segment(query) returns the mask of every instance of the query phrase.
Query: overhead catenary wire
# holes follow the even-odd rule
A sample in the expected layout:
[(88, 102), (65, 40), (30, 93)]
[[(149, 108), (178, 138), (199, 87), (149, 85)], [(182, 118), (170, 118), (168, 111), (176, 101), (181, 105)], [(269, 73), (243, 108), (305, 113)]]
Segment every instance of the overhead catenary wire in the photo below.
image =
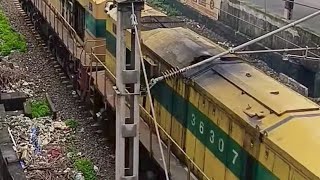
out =
[(161, 156), (165, 173), (166, 179), (167, 180), (169, 180), (169, 176), (166, 162), (164, 154), (161, 140), (159, 131), (156, 120), (154, 107), (152, 101), (150, 89), (146, 73), (146, 69), (144, 63), (140, 41), (139, 35), (137, 27), (138, 23), (136, 17), (134, 8), (134, 4), (132, 2), (132, 8), (131, 21), (134, 28), (136, 40), (137, 41), (140, 57), (140, 59), (144, 76), (145, 84), (146, 82), (147, 92), (151, 106), (152, 116), (154, 121), (157, 138), (159, 144)]
[(231, 54), (250, 54), (263, 53), (280, 52), (288, 52), (301, 51), (316, 50), (320, 50), (320, 47), (308, 47), (304, 48), (294, 48), (280, 49), (276, 49), (264, 50), (260, 50), (244, 51), (239, 51), (231, 52)]
[[(259, 29), (265, 32), (267, 32), (265, 28), (261, 27), (246, 20), (241, 18), (226, 11), (220, 8), (214, 6), (213, 8), (216, 9), (221, 12), (233, 17), (234, 18), (239, 20), (243, 22)], [(274, 35), (274, 37), (278, 38), (283, 41), (291, 45), (301, 48), (302, 47), (298, 45), (278, 35)], [(320, 57), (320, 55), (319, 55), (315, 53), (311, 52), (309, 53), (316, 57)], [(209, 3), (205, 3), (206, 5), (210, 5)], [(265, 8), (265, 13), (267, 12)], [(287, 0), (282, 0), (285, 1)], [(239, 30), (238, 31), (239, 33)]]
[(151, 87), (155, 85), (158, 81), (161, 81), (167, 78), (169, 78), (177, 75), (187, 71), (194, 68), (213, 61), (219, 59), (224, 56), (234, 52), (242, 49), (250, 45), (258, 42), (268, 37), (287, 29), (292, 27), (305, 21), (320, 14), (320, 10), (316, 12), (311, 14), (280, 28), (266, 34), (240, 45), (218, 54), (214, 56), (197, 63), (183, 68), (178, 70), (172, 71), (171, 73), (152, 79), (151, 79), (150, 83)]

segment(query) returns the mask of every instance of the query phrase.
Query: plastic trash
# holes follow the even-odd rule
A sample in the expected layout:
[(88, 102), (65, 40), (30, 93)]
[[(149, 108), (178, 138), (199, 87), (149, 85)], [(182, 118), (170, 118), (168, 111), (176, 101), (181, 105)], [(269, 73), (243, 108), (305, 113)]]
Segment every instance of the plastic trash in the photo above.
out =
[(41, 152), (40, 148), (40, 144), (38, 138), (39, 131), (38, 128), (34, 127), (32, 127), (30, 137), (30, 144), (32, 144), (35, 149), (35, 153), (38, 154)]

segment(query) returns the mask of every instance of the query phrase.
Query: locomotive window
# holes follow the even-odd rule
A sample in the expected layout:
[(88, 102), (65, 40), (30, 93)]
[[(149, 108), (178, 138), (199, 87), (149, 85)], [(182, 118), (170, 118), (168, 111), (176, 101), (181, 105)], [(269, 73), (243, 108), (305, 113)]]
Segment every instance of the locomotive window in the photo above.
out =
[(116, 26), (113, 22), (112, 26), (112, 30), (114, 34), (117, 34)]
[(205, 6), (206, 6), (206, 0), (199, 0), (199, 4)]
[(92, 11), (93, 9), (92, 3), (90, 1), (89, 3), (89, 10)]
[(147, 96), (144, 96), (143, 99), (143, 107), (146, 108), (146, 102)]
[[(153, 95), (151, 96), (152, 104), (154, 107), (154, 96)], [(151, 115), (152, 111), (150, 107), (150, 112), (149, 112)]]
[(84, 39), (85, 25), (85, 10), (82, 6), (78, 1), (75, 1), (75, 18), (74, 27), (78, 35), (82, 40)]
[(63, 17), (65, 17), (65, 0), (61, 0), (61, 12)]

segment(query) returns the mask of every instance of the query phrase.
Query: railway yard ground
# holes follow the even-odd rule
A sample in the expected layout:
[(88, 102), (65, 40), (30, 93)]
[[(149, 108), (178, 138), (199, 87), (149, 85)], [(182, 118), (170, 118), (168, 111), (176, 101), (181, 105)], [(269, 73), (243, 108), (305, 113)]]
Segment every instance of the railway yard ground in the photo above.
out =
[[(18, 9), (13, 0), (0, 0), (0, 27), (5, 20), (3, 17), (6, 16), (12, 27), (17, 33), (22, 35), (21, 39), (11, 39), (12, 41), (22, 43), (17, 45), (20, 51), (11, 51), (4, 53), (0, 57), (1, 69), (0, 73), (1, 78), (6, 78), (7, 82), (2, 82), (1, 92), (12, 92), (16, 91), (23, 92), (28, 96), (28, 101), (32, 100), (41, 104), (48, 94), (57, 111), (57, 118), (53, 119), (49, 117), (37, 117), (46, 110), (39, 108), (38, 112), (33, 112), (32, 116), (38, 118), (29, 118), (16, 112), (0, 121), (0, 130), (5, 129), (9, 126), (11, 128), (13, 136), (17, 142), (17, 147), (25, 160), (26, 164), (25, 172), (28, 179), (70, 179), (74, 178), (79, 179), (114, 179), (115, 163), (114, 148), (111, 142), (98, 127), (94, 126), (95, 122), (88, 111), (86, 107), (79, 99), (72, 87), (69, 86), (66, 78), (56, 66), (55, 62), (32, 29), (27, 23), (23, 11)], [(227, 48), (231, 43), (205, 26), (183, 16), (178, 18), (186, 22), (187, 27), (198, 33)], [(256, 67), (283, 84), (300, 93), (303, 94), (296, 85), (282, 80), (277, 72), (268, 67), (266, 63), (256, 58), (249, 56), (243, 56), (248, 63)], [(29, 133), (36, 126), (43, 147), (38, 155), (32, 155), (33, 148), (29, 138)], [(4, 49), (0, 47), (0, 52)]]
[[(54, 105), (58, 112), (58, 120), (54, 121), (51, 119), (42, 118), (31, 120), (30, 118), (19, 116), (8, 117), (6, 122), (0, 122), (1, 129), (5, 129), (8, 124), (11, 127), (18, 146), (28, 143), (29, 132), (35, 122), (40, 128), (40, 132), (45, 134), (39, 134), (42, 138), (42, 142), (47, 144), (41, 153), (39, 157), (27, 157), (30, 167), (26, 169), (27, 179), (66, 179), (78, 175), (74, 170), (82, 171), (83, 176), (89, 176), (89, 179), (114, 179), (114, 153), (106, 138), (101, 134), (97, 128), (90, 126), (94, 123), (82, 103), (78, 101), (72, 90), (68, 88), (54, 68), (54, 61), (50, 60), (50, 56), (37, 39), (31, 28), (27, 25), (23, 13), (17, 9), (17, 7), (12, 0), (0, 0), (0, 8), (14, 29), (25, 37), (27, 47), (25, 52), (12, 52), (10, 55), (1, 57), (2, 69), (1, 73), (10, 73), (0, 75), (5, 76), (10, 76), (14, 75), (16, 79), (10, 88), (2, 89), (2, 92), (21, 91), (29, 95), (30, 99), (44, 99), (47, 92), (50, 97)], [(5, 72), (3, 67), (5, 62), (11, 63), (15, 64), (16, 68)], [(65, 125), (66, 119), (68, 124), (74, 127), (65, 129)], [(48, 130), (54, 125), (57, 130)], [(31, 153), (31, 149), (27, 149), (28, 153)], [(81, 179), (79, 173), (77, 178)], [(1, 24), (4, 19), (0, 19)]]

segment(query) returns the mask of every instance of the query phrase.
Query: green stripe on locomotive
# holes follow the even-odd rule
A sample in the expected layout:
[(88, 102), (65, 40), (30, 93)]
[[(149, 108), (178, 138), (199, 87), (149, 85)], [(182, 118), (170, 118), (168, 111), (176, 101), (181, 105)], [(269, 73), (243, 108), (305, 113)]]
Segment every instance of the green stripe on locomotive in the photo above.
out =
[[(189, 130), (203, 144), (237, 177), (244, 180), (256, 179), (259, 180), (274, 180), (279, 179), (253, 157), (234, 140), (193, 105), (176, 92), (164, 82), (160, 82), (152, 88), (152, 93), (155, 99), (173, 116), (178, 120), (181, 125)], [(246, 168), (246, 164), (251, 164), (251, 167)]]
[[(116, 37), (108, 31), (105, 32), (106, 42), (106, 48), (108, 52), (110, 52), (113, 57), (116, 58)], [(126, 50), (126, 59), (127, 63), (129, 62), (131, 54), (131, 52), (127, 47)]]
[(106, 20), (104, 19), (95, 19), (92, 15), (91, 13), (86, 10), (85, 13), (85, 22), (86, 28), (93, 36), (98, 37), (105, 37), (106, 35), (106, 29), (105, 31), (106, 24)]

